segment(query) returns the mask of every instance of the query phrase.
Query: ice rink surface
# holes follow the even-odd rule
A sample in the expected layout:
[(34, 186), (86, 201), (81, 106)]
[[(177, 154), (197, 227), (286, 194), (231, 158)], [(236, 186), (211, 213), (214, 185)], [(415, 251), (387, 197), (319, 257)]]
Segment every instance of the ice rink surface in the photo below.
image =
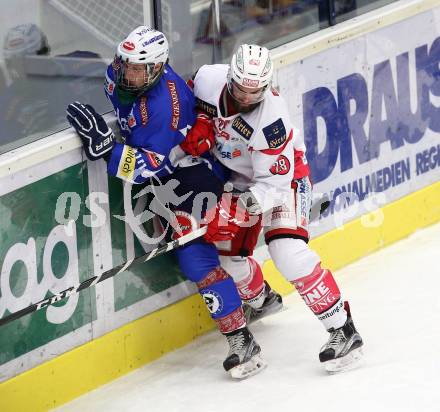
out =
[(286, 411), (329, 412), (358, 411), (379, 412), (406, 411), (417, 412), (440, 411), (440, 223), (415, 233), (410, 237), (344, 268), (335, 273), (344, 296), (350, 301), (354, 322), (364, 340), (364, 360), (358, 369), (335, 375), (328, 375), (322, 368), (318, 360), (319, 347), (326, 342), (328, 334), (310, 312), (296, 293), (285, 298), (286, 310), (256, 323), (251, 328), (269, 365), (262, 373), (243, 381), (232, 381), (222, 368), (222, 362), (227, 352), (226, 340), (216, 332), (212, 332), (181, 349), (169, 354), (122, 378), (79, 398), (56, 410), (61, 411), (117, 411), (168, 412), (177, 411), (200, 412), (259, 412)]

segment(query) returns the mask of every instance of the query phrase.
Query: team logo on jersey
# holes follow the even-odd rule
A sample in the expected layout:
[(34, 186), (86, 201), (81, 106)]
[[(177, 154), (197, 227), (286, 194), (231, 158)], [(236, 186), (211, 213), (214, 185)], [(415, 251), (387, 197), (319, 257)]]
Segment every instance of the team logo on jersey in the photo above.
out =
[(259, 86), (259, 80), (244, 78), (243, 79), (243, 86), (248, 87), (250, 87), (255, 88)]
[(234, 120), (231, 127), (234, 130), (241, 136), (245, 139), (249, 140), (254, 130), (241, 116), (237, 116)]
[(135, 47), (134, 43), (127, 41), (125, 42), (124, 42), (122, 47), (127, 50), (131, 51), (135, 49)]
[(145, 153), (148, 160), (150, 164), (153, 168), (158, 168), (162, 163), (165, 157), (165, 156), (156, 152), (147, 150), (142, 148), (141, 150)]
[(136, 156), (137, 150), (129, 146), (124, 146), (121, 158), (119, 163), (118, 172), (117, 176), (125, 180), (132, 181), (133, 179), (136, 166)]
[(177, 130), (180, 117), (180, 105), (176, 86), (175, 82), (171, 81), (167, 81), (167, 86), (169, 90), (172, 102), (172, 113), (171, 126), (173, 130)]
[[(229, 133), (224, 130), (226, 126), (232, 121), (219, 118), (216, 118), (214, 124), (214, 128), (216, 132), (218, 138), (222, 138), (228, 141), (231, 137)], [(239, 140), (238, 137), (237, 140)]]
[(285, 127), (283, 122), (280, 117), (277, 121), (262, 129), (265, 137), (268, 144), (269, 148), (274, 149), (279, 147), (285, 143), (287, 136)]
[(256, 59), (251, 59), (250, 61), (249, 59), (249, 64), (252, 65), (259, 66), (260, 64), (260, 60)]
[(218, 117), (218, 114), (216, 106), (213, 105), (202, 100), (198, 98), (196, 98), (196, 107), (201, 110), (202, 110), (208, 114), (209, 115), (214, 117)]
[(106, 74), (105, 83), (105, 89), (108, 95), (112, 96), (114, 91), (115, 85), (115, 84)]
[(129, 127), (130, 128), (132, 128), (137, 125), (135, 117), (132, 112), (131, 112), (128, 118), (127, 123)]
[(280, 155), (277, 159), (275, 163), (271, 166), (270, 171), (273, 175), (283, 175), (287, 174), (290, 170), (290, 166), (291, 168), (290, 162), (286, 156), (282, 155)]
[(140, 100), (139, 108), (141, 117), (141, 121), (142, 125), (146, 125), (146, 124), (148, 120), (147, 101), (147, 100), (146, 96), (142, 96)]
[(241, 156), (241, 151), (239, 149), (235, 149), (232, 153), (232, 158), (236, 158)]
[(176, 219), (172, 225), (174, 229), (174, 233), (172, 235), (172, 239), (175, 240), (197, 229), (198, 225), (196, 220), (190, 213), (180, 210), (174, 211)]

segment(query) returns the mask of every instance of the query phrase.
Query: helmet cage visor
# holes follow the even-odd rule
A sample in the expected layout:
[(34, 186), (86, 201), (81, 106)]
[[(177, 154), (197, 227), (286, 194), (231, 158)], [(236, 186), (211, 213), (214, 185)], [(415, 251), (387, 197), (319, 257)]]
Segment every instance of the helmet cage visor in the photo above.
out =
[(268, 85), (258, 88), (251, 88), (242, 86), (233, 79), (231, 78), (227, 83), (228, 90), (230, 94), (234, 99), (241, 104), (246, 105), (250, 105), (255, 104), (261, 102), (264, 98)]
[(116, 84), (123, 90), (131, 92), (141, 92), (148, 89), (160, 75), (163, 64), (147, 63), (132, 63), (122, 60), (117, 54), (114, 59), (112, 67)]

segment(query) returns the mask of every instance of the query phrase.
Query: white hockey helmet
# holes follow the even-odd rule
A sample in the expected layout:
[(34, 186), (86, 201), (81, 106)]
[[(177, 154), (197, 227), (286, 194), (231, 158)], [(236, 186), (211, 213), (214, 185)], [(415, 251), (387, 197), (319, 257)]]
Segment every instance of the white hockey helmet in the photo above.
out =
[(32, 23), (27, 23), (16, 26), (10, 29), (6, 34), (3, 45), (3, 55), (6, 67), (12, 77), (17, 77), (20, 73), (24, 71), (24, 67), (25, 63), (22, 59), (27, 55), (45, 55), (49, 53), (50, 49), (46, 36), (36, 24)]
[(268, 48), (257, 45), (242, 44), (232, 57), (227, 78), (227, 84), (228, 90), (232, 97), (240, 103), (249, 105), (257, 103), (263, 100), (267, 89), (271, 87), (273, 72), (273, 66)]
[(116, 84), (123, 90), (136, 93), (140, 93), (152, 87), (159, 79), (168, 60), (169, 50), (168, 41), (163, 33), (147, 26), (139, 26), (134, 30), (118, 45), (113, 66)]

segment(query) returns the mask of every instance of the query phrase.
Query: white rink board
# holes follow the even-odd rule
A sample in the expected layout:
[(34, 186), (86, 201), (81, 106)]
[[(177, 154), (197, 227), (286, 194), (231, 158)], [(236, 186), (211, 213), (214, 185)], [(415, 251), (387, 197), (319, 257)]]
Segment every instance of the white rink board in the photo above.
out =
[[(288, 102), (290, 112), (296, 126), (303, 131), (315, 184), (315, 195), (324, 193), (333, 198), (346, 191), (353, 191), (360, 202), (355, 200), (350, 208), (343, 210), (338, 214), (339, 206), (330, 208), (325, 218), (313, 226), (313, 235), (319, 235), (361, 215), (367, 211), (391, 202), (440, 180), (440, 52), (440, 9), (433, 9), (324, 51), (278, 70), (277, 82), (281, 92)], [(367, 190), (368, 179), (377, 181), (376, 186)], [(369, 200), (365, 197), (366, 192), (374, 198)], [(353, 190), (353, 181), (357, 187)]]

